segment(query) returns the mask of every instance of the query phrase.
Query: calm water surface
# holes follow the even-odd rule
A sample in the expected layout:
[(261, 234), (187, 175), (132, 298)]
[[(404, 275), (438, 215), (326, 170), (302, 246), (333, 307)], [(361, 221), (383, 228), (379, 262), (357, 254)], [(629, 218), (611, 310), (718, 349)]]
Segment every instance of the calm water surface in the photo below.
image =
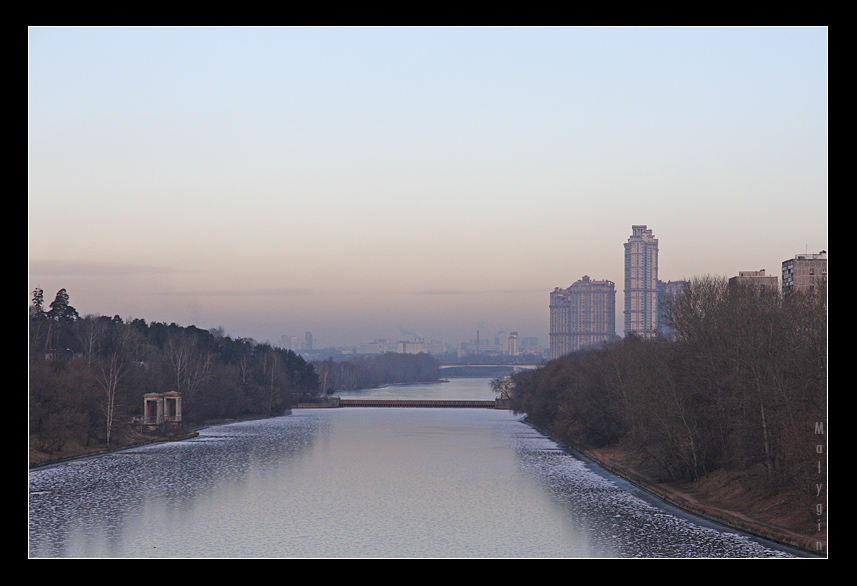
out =
[[(737, 534), (700, 525), (652, 504), (562, 450), (510, 412), (481, 409), (346, 408), (298, 410), (279, 418), (207, 428), (194, 440), (148, 446), (36, 470), (30, 473), (29, 552), (30, 557), (783, 557), (788, 555)], [(494, 399), (487, 379), (454, 379), (446, 384), (394, 386), (355, 393), (374, 398)]]

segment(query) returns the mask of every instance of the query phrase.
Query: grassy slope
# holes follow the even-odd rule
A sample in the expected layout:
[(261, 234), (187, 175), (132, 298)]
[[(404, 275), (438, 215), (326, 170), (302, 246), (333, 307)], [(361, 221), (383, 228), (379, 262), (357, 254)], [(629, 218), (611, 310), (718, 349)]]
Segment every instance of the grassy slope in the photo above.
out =
[(687, 510), (769, 539), (816, 553), (817, 544), (821, 542), (824, 556), (827, 550), (827, 532), (826, 521), (819, 532), (816, 510), (817, 499), (810, 489), (802, 493), (773, 492), (765, 482), (765, 470), (761, 466), (738, 472), (716, 471), (696, 481), (674, 482), (659, 482), (641, 459), (620, 448), (589, 450), (585, 454), (605, 467), (666, 500)]

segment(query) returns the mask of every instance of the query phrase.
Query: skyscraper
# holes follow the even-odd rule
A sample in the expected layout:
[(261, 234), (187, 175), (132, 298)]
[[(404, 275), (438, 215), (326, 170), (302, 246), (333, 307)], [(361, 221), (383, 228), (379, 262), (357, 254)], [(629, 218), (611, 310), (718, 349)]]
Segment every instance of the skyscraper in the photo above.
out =
[(550, 358), (554, 359), (571, 352), (612, 340), (616, 337), (615, 324), (615, 284), (610, 281), (592, 281), (587, 275), (566, 289), (557, 288), (550, 294)]
[(646, 225), (633, 225), (631, 236), (625, 246), (625, 296), (624, 303), (625, 335), (635, 334), (645, 338), (657, 336), (658, 319), (658, 241)]

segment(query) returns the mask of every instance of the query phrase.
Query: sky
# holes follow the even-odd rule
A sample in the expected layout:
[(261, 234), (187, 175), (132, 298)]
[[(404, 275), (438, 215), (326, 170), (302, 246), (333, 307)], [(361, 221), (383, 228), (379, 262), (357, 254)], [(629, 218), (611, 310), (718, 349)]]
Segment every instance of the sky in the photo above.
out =
[(351, 345), (383, 338), (469, 341), (479, 331), (516, 331), (548, 345), (549, 292), (587, 276), (617, 284), (617, 331), (622, 331), (624, 246), (635, 224), (646, 224), (659, 241), (659, 278), (664, 281), (761, 269), (779, 277), (782, 260), (828, 249), (828, 30), (821, 28), (34, 28), (28, 29), (28, 303), (39, 286), (48, 302), (64, 287), (78, 312), (222, 329), (229, 335), (273, 342), (312, 331), (316, 347)]

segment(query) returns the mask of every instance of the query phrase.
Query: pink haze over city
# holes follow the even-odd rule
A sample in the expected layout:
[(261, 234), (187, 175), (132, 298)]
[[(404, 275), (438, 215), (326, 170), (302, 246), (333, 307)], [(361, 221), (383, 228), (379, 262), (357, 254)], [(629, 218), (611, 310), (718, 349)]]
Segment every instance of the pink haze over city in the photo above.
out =
[(616, 283), (617, 331), (622, 332), (623, 247), (634, 224), (646, 224), (659, 241), (659, 278), (665, 281), (762, 269), (779, 276), (782, 260), (828, 248), (828, 30), (817, 28), (33, 28), (28, 29), (28, 297), (39, 286), (48, 302), (63, 287), (79, 312), (191, 325), (274, 343), (311, 331), (317, 348), (415, 336), (454, 343), (475, 338), (477, 330), (512, 332), (548, 343), (549, 292), (586, 276)]

